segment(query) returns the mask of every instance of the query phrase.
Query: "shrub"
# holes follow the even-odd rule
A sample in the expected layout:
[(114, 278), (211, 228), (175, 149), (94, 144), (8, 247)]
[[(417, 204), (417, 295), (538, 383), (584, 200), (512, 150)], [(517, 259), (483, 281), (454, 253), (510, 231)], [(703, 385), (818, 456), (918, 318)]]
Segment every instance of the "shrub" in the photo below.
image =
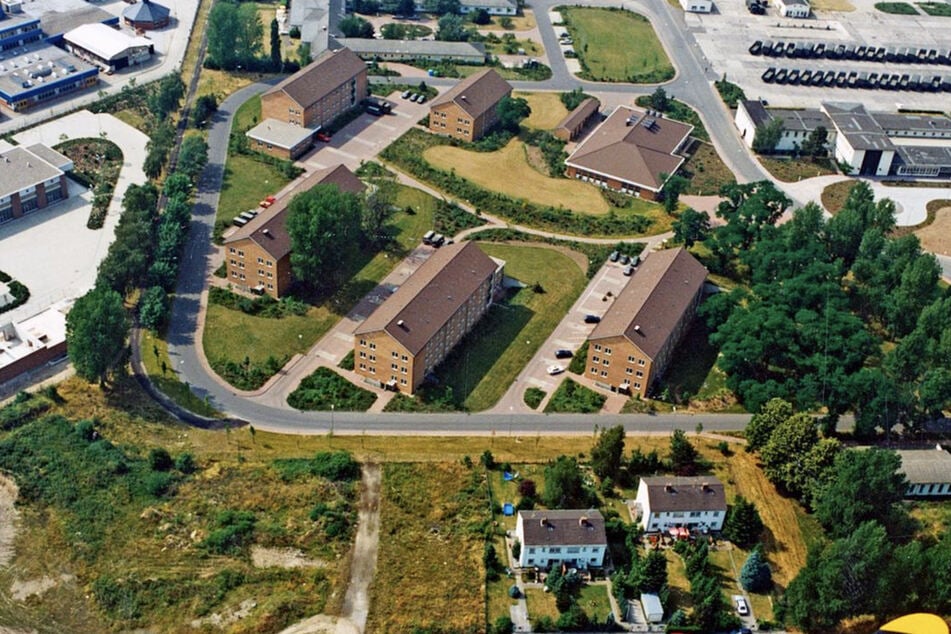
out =
[(144, 481), (145, 490), (152, 496), (158, 498), (165, 496), (171, 488), (173, 481), (171, 474), (156, 471), (145, 476)]
[(0, 408), (0, 430), (8, 431), (21, 426), (37, 418), (52, 407), (52, 401), (47, 398), (34, 395), (24, 392), (20, 392), (12, 403)]
[(254, 513), (247, 511), (225, 510), (216, 517), (216, 527), (200, 545), (204, 549), (213, 554), (224, 555), (232, 555), (239, 554), (249, 543), (253, 533), (256, 521)]
[(175, 469), (184, 474), (192, 474), (197, 468), (197, 464), (193, 455), (188, 452), (184, 452), (177, 457), (175, 461)]
[(77, 423), (75, 429), (77, 436), (88, 442), (92, 442), (96, 436), (95, 424), (90, 420), (82, 420)]
[(149, 462), (150, 468), (154, 471), (167, 471), (171, 469), (173, 465), (172, 459), (168, 451), (164, 448), (158, 447), (150, 450), (149, 455)]
[(321, 367), (303, 379), (298, 387), (287, 397), (287, 401), (290, 406), (300, 410), (328, 410), (332, 408), (344, 411), (365, 411), (376, 401), (376, 395), (369, 391), (358, 387), (329, 368)]
[(525, 392), (523, 398), (524, 402), (532, 409), (537, 409), (546, 396), (546, 392), (536, 387), (530, 387)]

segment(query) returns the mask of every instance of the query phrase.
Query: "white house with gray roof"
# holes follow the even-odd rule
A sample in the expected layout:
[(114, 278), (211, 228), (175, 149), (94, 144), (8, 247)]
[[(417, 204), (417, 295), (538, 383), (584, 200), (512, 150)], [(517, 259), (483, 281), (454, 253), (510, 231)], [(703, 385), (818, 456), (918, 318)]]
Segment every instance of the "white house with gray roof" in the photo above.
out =
[(483, 9), (490, 15), (511, 16), (515, 16), (518, 10), (518, 6), (516, 0), (461, 0), (460, 5), (460, 13), (465, 14), (471, 13)]
[(760, 100), (742, 100), (738, 102), (735, 117), (735, 123), (745, 144), (752, 149), (757, 129), (765, 126), (778, 119), (782, 122), (782, 133), (775, 148), (776, 152), (793, 152), (799, 149), (813, 131), (821, 126), (828, 131), (828, 147), (834, 147), (835, 139), (835, 129), (830, 118), (823, 111), (816, 109), (800, 109), (766, 108)]
[(904, 474), (908, 482), (905, 497), (944, 497), (951, 496), (951, 454), (938, 445), (935, 449), (900, 450), (896, 452), (901, 459), (901, 470)]
[(638, 489), (635, 505), (639, 513), (639, 523), (645, 532), (662, 532), (674, 528), (703, 529), (715, 531), (721, 530), (726, 517), (727, 505), (724, 488), (721, 482), (712, 476), (686, 477), (660, 476), (641, 478)]
[(607, 541), (603, 517), (598, 510), (533, 510), (518, 512), (515, 534), (522, 548), (518, 562), (519, 567), (548, 569), (556, 565), (582, 569), (602, 567), (607, 547)]

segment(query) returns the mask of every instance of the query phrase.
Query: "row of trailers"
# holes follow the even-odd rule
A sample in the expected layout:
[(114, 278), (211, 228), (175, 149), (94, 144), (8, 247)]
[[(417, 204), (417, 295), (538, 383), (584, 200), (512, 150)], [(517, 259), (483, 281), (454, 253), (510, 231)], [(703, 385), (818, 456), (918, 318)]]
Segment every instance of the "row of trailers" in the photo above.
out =
[(749, 53), (755, 56), (780, 57), (799, 59), (821, 59), (900, 63), (951, 65), (951, 49), (932, 49), (909, 47), (881, 47), (839, 43), (813, 42), (794, 42), (762, 40), (756, 40), (749, 48)]
[(926, 92), (951, 92), (951, 78), (938, 75), (925, 76), (921, 75), (848, 71), (793, 69), (769, 67), (760, 78), (766, 83), (806, 86)]

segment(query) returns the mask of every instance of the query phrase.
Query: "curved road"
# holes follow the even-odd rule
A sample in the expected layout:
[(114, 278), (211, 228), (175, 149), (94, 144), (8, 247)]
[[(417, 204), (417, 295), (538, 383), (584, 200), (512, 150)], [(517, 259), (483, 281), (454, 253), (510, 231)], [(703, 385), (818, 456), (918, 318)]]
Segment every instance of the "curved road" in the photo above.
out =
[[(214, 117), (208, 134), (209, 160), (198, 182), (192, 222), (168, 329), (169, 354), (181, 377), (200, 397), (210, 399), (219, 410), (237, 418), (252, 421), (257, 428), (286, 433), (366, 433), (451, 435), (492, 434), (526, 435), (539, 434), (590, 434), (595, 426), (622, 424), (631, 432), (669, 432), (676, 428), (693, 429), (700, 423), (708, 431), (740, 430), (748, 420), (748, 415), (580, 415), (428, 414), (387, 414), (308, 412), (265, 406), (238, 395), (209, 370), (199, 350), (202, 326), (200, 317), (207, 280), (212, 271), (212, 235), (227, 151), (232, 117), (241, 103), (269, 86), (270, 82), (250, 85), (227, 97)], [(719, 153), (742, 181), (754, 181), (767, 177), (734, 132), (731, 119), (713, 87), (695, 43), (686, 31), (681, 15), (663, 0), (647, 0), (622, 3), (625, 8), (648, 14), (677, 70), (677, 77), (663, 85), (670, 94), (690, 104), (704, 104), (697, 108)], [(580, 85), (585, 91), (636, 94), (649, 94), (655, 87), (578, 81), (569, 73), (548, 17), (548, 9), (559, 4), (554, 0), (539, 0), (532, 4), (546, 50), (551, 52), (552, 79), (544, 82), (512, 82), (517, 89), (568, 90)], [(583, 3), (592, 6), (618, 6), (601, 0)], [(436, 86), (450, 81), (432, 80)]]

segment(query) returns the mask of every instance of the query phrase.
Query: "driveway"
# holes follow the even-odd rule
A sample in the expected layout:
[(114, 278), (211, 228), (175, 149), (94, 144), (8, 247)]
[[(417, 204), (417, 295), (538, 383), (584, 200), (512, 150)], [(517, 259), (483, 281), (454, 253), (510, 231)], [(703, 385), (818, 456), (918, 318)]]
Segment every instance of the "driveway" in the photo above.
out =
[(22, 318), (40, 311), (59, 300), (81, 296), (94, 285), (98, 265), (105, 256), (112, 241), (121, 210), (122, 197), (130, 184), (145, 182), (146, 178), (142, 170), (148, 138), (141, 132), (110, 115), (81, 111), (15, 135), (14, 140), (25, 146), (38, 143), (53, 146), (67, 139), (100, 136), (117, 144), (123, 151), (123, 162), (104, 226), (96, 231), (86, 228), (92, 202), (92, 193), (73, 181), (68, 182), (70, 198), (16, 220), (0, 225), (0, 268), (25, 284), (32, 292), (28, 302), (11, 313), (4, 314), (4, 319)]
[(318, 142), (316, 148), (298, 161), (312, 170), (333, 166), (341, 163), (354, 170), (364, 161), (372, 160), (387, 146), (415, 125), (421, 119), (427, 115), (429, 110), (429, 103), (420, 104), (403, 99), (395, 92), (386, 97), (394, 106), (391, 114), (379, 117), (364, 113), (333, 136), (329, 143)]

